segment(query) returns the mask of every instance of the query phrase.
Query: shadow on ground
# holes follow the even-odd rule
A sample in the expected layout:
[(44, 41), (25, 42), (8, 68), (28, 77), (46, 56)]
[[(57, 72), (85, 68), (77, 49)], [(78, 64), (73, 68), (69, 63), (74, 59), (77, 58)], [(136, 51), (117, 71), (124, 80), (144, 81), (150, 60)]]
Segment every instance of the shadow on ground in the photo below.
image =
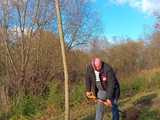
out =
[[(155, 93), (147, 95), (141, 97), (134, 102), (132, 107), (128, 108), (125, 110), (124, 111), (125, 115), (123, 117), (122, 115), (122, 120), (159, 120), (159, 117), (155, 118), (155, 116), (159, 116), (154, 114), (156, 114), (156, 113), (150, 110), (150, 106), (153, 104), (152, 100), (157, 97), (157, 94)], [(150, 117), (147, 118), (147, 115), (149, 116), (153, 116), (154, 118), (153, 119)], [(150, 114), (144, 114), (145, 113), (143, 112), (148, 113)]]
[(95, 114), (91, 114), (93, 115), (90, 115), (85, 118), (81, 119), (82, 120), (94, 120), (95, 118)]

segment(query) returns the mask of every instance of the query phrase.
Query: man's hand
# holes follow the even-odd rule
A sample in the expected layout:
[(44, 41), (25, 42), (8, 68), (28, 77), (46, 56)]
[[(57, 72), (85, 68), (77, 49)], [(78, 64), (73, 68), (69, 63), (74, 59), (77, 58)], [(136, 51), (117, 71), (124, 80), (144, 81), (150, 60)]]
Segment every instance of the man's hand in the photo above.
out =
[(86, 92), (86, 94), (87, 98), (92, 99), (96, 99), (96, 98), (93, 93), (94, 92)]
[(103, 103), (107, 106), (112, 107), (112, 103), (111, 100), (108, 99)]

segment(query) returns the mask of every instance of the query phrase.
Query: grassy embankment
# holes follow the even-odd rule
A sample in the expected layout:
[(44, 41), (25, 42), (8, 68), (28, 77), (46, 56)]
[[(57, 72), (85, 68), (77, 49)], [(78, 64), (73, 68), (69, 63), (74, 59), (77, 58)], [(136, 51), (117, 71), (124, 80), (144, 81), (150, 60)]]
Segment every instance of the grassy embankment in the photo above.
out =
[[(120, 109), (123, 113), (121, 113), (122, 120), (160, 120), (160, 69), (153, 69), (151, 70), (146, 70), (142, 71), (139, 73), (129, 77), (120, 81), (121, 87), (121, 97), (119, 101)], [(2, 113), (0, 114), (1, 118), (7, 117), (6, 120), (59, 120), (63, 120), (64, 102), (64, 95), (62, 86), (61, 88), (58, 83), (52, 83), (49, 88), (50, 88), (47, 96), (40, 97), (34, 96), (26, 96), (19, 105), (12, 106), (12, 111), (7, 115)], [(70, 98), (71, 104), (70, 102), (71, 110), (71, 120), (90, 120), (94, 119), (95, 108), (95, 104), (86, 100), (84, 96), (84, 86), (82, 81), (78, 84), (76, 83), (70, 87)], [(105, 118), (111, 119), (110, 109), (106, 107), (106, 111)]]

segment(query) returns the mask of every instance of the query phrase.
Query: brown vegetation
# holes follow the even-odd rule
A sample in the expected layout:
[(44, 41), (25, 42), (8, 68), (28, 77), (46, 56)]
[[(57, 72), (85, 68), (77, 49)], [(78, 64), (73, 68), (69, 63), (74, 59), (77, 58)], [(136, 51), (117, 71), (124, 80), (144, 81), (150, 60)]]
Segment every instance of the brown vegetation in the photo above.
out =
[[(49, 86), (51, 82), (56, 81), (61, 84), (58, 87), (63, 90), (63, 81), (64, 79), (60, 46), (59, 39), (55, 31), (56, 25), (54, 7), (53, 1), (47, 0), (43, 1), (41, 0), (37, 0), (31, 4), (29, 0), (21, 0), (21, 2), (17, 2), (16, 0), (8, 0), (8, 2), (0, 1), (0, 9), (2, 14), (0, 17), (0, 66), (0, 112), (10, 112), (13, 104), (18, 104), (24, 96), (48, 96)], [(74, 4), (78, 6), (75, 12), (71, 6), (71, 5), (62, 4), (63, 16), (65, 18), (64, 25), (64, 30), (66, 42), (65, 45), (67, 52), (67, 58), (69, 70), (69, 76), (70, 84), (76, 84), (83, 79), (85, 67), (92, 55), (98, 55), (106, 62), (112, 65), (119, 78), (123, 78), (130, 75), (137, 75), (140, 71), (146, 74), (145, 71), (152, 68), (156, 68), (160, 67), (160, 33), (158, 29), (155, 29), (151, 36), (147, 38), (149, 40), (140, 40), (134, 41), (130, 39), (120, 39), (118, 43), (111, 44), (113, 43), (108, 42), (106, 38), (101, 38), (96, 36), (96, 33), (100, 31), (100, 27), (98, 17), (94, 20), (89, 17), (93, 15), (97, 16), (94, 11), (86, 9), (87, 4), (84, 2)], [(88, 47), (85, 51), (80, 45), (84, 45)], [(47, 108), (50, 112), (53, 108)], [(159, 20), (158, 16), (157, 20)], [(5, 107), (5, 109), (1, 109)]]

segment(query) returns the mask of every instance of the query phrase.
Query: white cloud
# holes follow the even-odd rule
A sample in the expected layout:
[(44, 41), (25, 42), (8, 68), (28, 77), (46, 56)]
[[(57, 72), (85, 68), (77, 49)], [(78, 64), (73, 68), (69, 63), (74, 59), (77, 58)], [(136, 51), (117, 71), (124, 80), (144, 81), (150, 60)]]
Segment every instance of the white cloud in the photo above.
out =
[(112, 2), (118, 5), (122, 5), (127, 4), (132, 7), (137, 9), (145, 13), (150, 14), (154, 14), (156, 11), (156, 13), (160, 13), (160, 0), (111, 0)]

